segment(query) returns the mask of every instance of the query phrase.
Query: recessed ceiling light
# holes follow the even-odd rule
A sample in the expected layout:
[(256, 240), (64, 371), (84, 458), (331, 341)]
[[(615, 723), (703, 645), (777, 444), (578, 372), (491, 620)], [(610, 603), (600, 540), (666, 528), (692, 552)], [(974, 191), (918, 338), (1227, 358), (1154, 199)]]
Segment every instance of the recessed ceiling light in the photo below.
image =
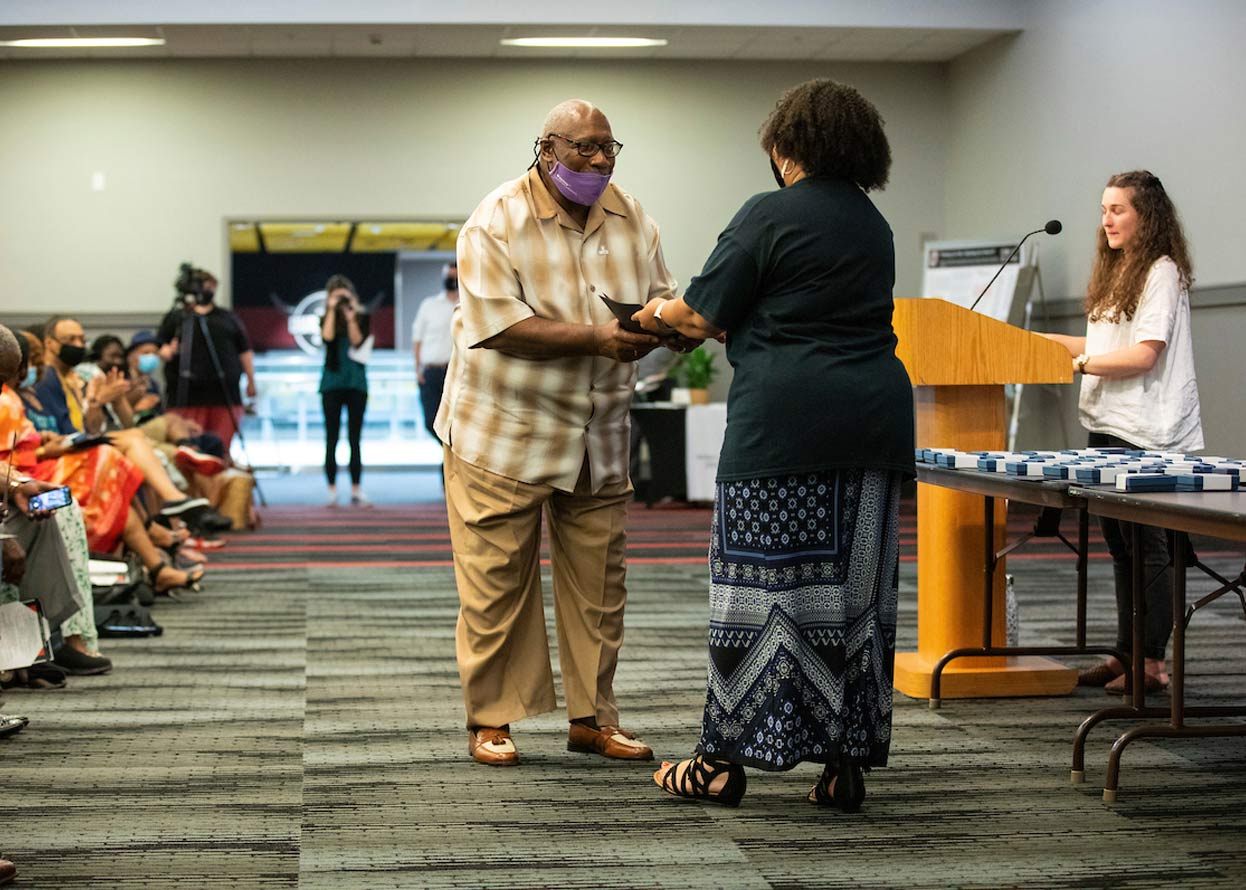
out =
[(164, 45), (166, 41), (161, 38), (127, 37), (98, 37), (94, 38), (33, 38), (4, 41), (0, 41), (0, 46), (31, 48), (108, 48), (155, 46)]
[(665, 39), (660, 39), (633, 37), (526, 37), (501, 39), (500, 43), (507, 46), (569, 48), (632, 48), (665, 46), (669, 42)]

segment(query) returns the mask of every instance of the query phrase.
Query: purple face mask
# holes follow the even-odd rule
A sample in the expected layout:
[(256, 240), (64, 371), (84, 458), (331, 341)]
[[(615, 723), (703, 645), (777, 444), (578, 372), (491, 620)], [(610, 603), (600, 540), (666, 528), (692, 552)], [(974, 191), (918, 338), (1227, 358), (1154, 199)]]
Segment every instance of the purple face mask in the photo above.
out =
[(603, 175), (592, 172), (576, 172), (569, 169), (560, 162), (556, 161), (554, 166), (549, 172), (550, 177), (561, 194), (570, 201), (585, 206), (590, 206), (596, 202), (604, 192), (610, 180), (611, 175)]

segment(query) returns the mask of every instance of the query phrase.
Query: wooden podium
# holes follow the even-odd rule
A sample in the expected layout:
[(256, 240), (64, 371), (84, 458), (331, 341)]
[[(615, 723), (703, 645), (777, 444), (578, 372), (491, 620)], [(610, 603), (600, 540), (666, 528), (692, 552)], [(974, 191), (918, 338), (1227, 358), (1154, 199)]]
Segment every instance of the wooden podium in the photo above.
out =
[[(899, 343), (897, 351), (915, 387), (916, 439), (918, 447), (942, 447), (968, 451), (1005, 449), (1006, 443), (1005, 384), (1070, 383), (1073, 377), (1070, 357), (1063, 345), (940, 299), (897, 299), (893, 321)], [(982, 497), (921, 483), (918, 498), (918, 652), (896, 653), (894, 687), (911, 697), (929, 697), (931, 668), (950, 649), (982, 645), (985, 517)], [(1076, 686), (1076, 672), (1044, 657), (974, 656), (953, 661), (943, 670), (941, 698), (1029, 696), (1067, 694)], [(1005, 634), (1004, 575), (1002, 559), (994, 577), (992, 640), (999, 645)], [(1006, 505), (995, 503), (995, 541), (1004, 541)]]

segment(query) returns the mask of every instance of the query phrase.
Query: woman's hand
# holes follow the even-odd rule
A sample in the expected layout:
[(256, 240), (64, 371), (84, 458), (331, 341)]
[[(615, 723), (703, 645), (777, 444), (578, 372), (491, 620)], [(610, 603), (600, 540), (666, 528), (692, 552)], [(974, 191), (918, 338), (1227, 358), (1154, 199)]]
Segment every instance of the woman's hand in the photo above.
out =
[[(667, 300), (656, 298), (649, 301), (643, 309), (633, 315), (633, 319), (647, 330), (666, 333), (674, 331), (686, 338), (701, 340), (713, 338), (723, 342), (725, 338), (724, 331), (692, 309), (680, 297)], [(662, 307), (662, 318), (654, 318), (659, 307)]]
[(42, 459), (54, 460), (70, 452), (70, 437), (62, 436), (58, 434), (53, 434), (53, 438), (44, 442), (40, 449)]
[(662, 319), (656, 318), (655, 314), (658, 307), (669, 301), (661, 298), (653, 298), (641, 310), (633, 314), (632, 319), (647, 331), (657, 334), (670, 334), (674, 329)]
[(30, 479), (13, 489), (13, 501), (18, 508), (33, 519), (42, 520), (52, 515), (52, 511), (48, 510), (32, 511), (30, 507), (30, 498), (40, 494), (55, 490), (60, 487), (56, 484)]
[(113, 367), (108, 372), (96, 375), (89, 381), (86, 391), (87, 401), (99, 404), (111, 403), (126, 393), (130, 385), (119, 369)]
[(2, 541), (3, 551), (3, 572), (2, 581), (14, 585), (19, 585), (24, 576), (26, 565), (26, 554), (18, 541), (13, 538), (7, 538)]

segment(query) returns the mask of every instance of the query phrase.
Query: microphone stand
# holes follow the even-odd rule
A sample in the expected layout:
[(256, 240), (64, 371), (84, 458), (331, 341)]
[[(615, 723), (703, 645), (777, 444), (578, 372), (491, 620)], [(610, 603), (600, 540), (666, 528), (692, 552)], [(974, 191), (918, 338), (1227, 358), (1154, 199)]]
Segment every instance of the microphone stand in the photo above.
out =
[(1035, 234), (1045, 232), (1047, 228), (1041, 228), (1028, 233), (1021, 239), (1013, 250), (969, 308), (971, 312), (973, 311), (994, 282), (1017, 254), (1022, 246), (1028, 238)]

